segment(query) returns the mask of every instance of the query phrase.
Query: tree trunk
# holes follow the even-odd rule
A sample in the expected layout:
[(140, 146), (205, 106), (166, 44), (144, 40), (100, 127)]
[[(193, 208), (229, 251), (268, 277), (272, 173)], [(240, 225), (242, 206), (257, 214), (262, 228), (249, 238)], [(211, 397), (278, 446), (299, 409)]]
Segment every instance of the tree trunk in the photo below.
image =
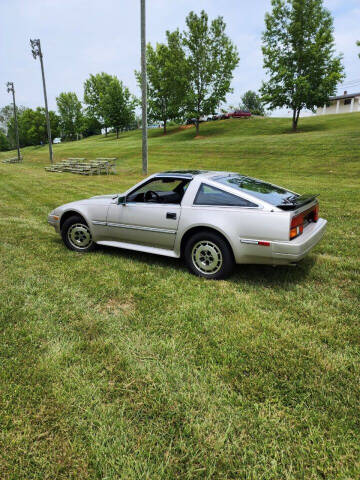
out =
[(297, 123), (298, 119), (297, 114), (297, 109), (294, 108), (293, 110), (292, 121), (292, 127), (293, 131), (296, 131), (297, 127)]
[(298, 122), (301, 109), (295, 109), (297, 108), (293, 109), (292, 123), (292, 127), (293, 131), (296, 131), (297, 129)]
[(165, 119), (164, 121), (163, 134), (166, 135), (167, 133), (167, 120)]
[(107, 133), (107, 128), (105, 125), (104, 129), (105, 127), (105, 136), (107, 136), (108, 131)]
[(199, 124), (200, 126), (199, 118), (197, 118), (196, 121), (196, 136), (200, 135), (199, 134)]
[(119, 137), (119, 128), (116, 128), (116, 130), (117, 140)]

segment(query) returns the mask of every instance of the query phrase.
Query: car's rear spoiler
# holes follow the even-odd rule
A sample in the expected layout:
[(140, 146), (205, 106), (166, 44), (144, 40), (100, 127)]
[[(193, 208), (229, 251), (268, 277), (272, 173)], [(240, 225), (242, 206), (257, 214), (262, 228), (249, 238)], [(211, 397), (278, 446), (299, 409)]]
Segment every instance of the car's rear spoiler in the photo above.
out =
[(305, 195), (295, 196), (290, 198), (285, 202), (281, 204), (277, 205), (277, 207), (283, 210), (295, 210), (298, 208), (302, 207), (302, 206), (311, 202), (316, 199), (319, 195), (320, 194), (303, 194)]

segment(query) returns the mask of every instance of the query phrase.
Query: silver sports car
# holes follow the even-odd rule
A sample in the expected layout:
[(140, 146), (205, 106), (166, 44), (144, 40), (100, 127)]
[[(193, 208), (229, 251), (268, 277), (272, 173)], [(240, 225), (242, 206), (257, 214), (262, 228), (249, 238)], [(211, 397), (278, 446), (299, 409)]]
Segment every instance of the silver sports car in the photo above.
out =
[(327, 222), (319, 217), (318, 195), (301, 195), (275, 185), (237, 173), (210, 171), (168, 171), (152, 175), (121, 194), (97, 196), (63, 205), (52, 211), (48, 217), (48, 221), (62, 237), (65, 244), (69, 249), (79, 252), (89, 252), (97, 244), (157, 254), (177, 258), (183, 258), (192, 273), (211, 279), (224, 278), (230, 274), (235, 264), (260, 264), (283, 265), (295, 263), (304, 258), (321, 239), (325, 232)]

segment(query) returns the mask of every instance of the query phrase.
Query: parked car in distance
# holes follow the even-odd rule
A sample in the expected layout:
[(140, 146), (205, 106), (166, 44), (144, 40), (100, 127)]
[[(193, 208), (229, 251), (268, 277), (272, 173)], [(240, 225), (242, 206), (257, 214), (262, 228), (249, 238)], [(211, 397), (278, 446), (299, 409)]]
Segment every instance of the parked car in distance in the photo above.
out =
[(230, 274), (235, 264), (257, 264), (288, 265), (300, 261), (315, 247), (325, 233), (326, 220), (319, 218), (319, 205), (316, 195), (301, 195), (275, 185), (237, 173), (214, 171), (186, 170), (157, 173), (138, 183), (124, 193), (97, 196), (59, 206), (49, 214), (48, 221), (60, 235), (68, 248), (77, 252), (89, 252), (98, 244), (184, 259), (191, 272), (199, 276), (211, 279), (224, 278)]
[[(196, 125), (197, 121), (197, 118), (194, 117), (186, 119), (186, 123), (187, 125), (192, 124)], [(202, 116), (199, 119), (199, 123), (207, 122), (209, 119), (208, 117)]]
[(235, 110), (235, 111), (228, 114), (228, 118), (249, 118), (252, 116), (251, 112), (242, 110)]
[(60, 144), (61, 142), (61, 138), (58, 137), (53, 139), (53, 144)]

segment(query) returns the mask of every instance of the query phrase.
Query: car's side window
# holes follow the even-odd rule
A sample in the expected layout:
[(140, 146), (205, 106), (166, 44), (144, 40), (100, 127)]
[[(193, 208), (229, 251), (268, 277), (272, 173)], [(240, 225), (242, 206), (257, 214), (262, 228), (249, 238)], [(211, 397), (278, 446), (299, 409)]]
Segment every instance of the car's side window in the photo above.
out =
[(134, 202), (139, 203), (155, 203), (176, 204), (180, 204), (189, 182), (189, 180), (185, 179), (173, 178), (157, 178), (153, 179), (148, 182), (129, 194), (126, 200), (128, 204)]
[(194, 205), (202, 205), (225, 206), (255, 207), (259, 206), (243, 198), (212, 186), (202, 183), (199, 188), (194, 201)]

